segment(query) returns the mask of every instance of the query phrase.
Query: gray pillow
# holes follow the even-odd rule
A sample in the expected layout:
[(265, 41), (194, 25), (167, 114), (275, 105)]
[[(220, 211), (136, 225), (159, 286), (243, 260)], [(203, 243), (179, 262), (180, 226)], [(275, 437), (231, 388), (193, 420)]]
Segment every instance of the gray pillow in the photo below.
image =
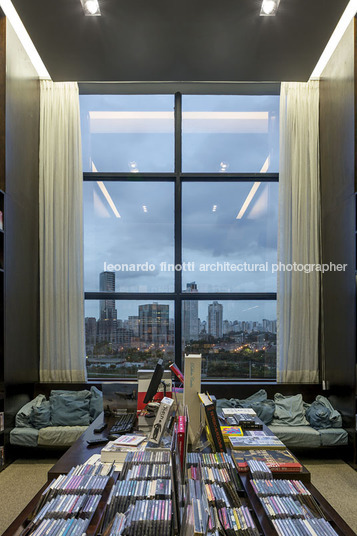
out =
[(284, 396), (277, 392), (274, 397), (275, 407), (274, 418), (271, 424), (274, 426), (278, 425), (301, 426), (305, 426), (310, 424), (305, 417), (305, 413), (302, 396), (301, 394), (290, 396)]
[(92, 386), (90, 392), (91, 390), (91, 395), (89, 407), (90, 416), (92, 421), (96, 419), (100, 414), (103, 410), (103, 399), (102, 392), (94, 386)]
[(21, 427), (32, 428), (32, 425), (30, 421), (30, 417), (32, 412), (33, 407), (41, 405), (46, 398), (43, 394), (37, 396), (37, 397), (26, 404), (20, 409), (16, 415), (15, 421), (16, 427)]
[(33, 407), (30, 417), (30, 421), (33, 427), (37, 429), (40, 429), (51, 425), (51, 418), (50, 401), (44, 400), (41, 405)]
[(74, 390), (66, 390), (52, 389), (50, 393), (50, 396), (55, 395), (63, 395), (61, 394), (74, 396), (77, 398), (90, 398), (91, 394), (91, 392), (90, 391), (85, 389), (83, 390), (78, 391)]
[(306, 411), (306, 416), (309, 421), (311, 426), (316, 429), (342, 428), (342, 416), (338, 411), (334, 409), (329, 400), (321, 395), (318, 395), (315, 400)]
[(50, 398), (51, 418), (51, 422), (52, 426), (88, 426), (90, 423), (89, 407), (90, 397), (83, 398), (82, 396), (77, 397), (72, 394), (51, 394)]

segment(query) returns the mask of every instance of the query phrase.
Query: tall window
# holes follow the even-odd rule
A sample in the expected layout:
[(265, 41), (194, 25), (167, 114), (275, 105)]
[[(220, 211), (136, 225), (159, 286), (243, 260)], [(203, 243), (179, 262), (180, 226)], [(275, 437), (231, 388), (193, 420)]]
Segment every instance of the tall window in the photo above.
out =
[(279, 96), (205, 96), (177, 95), (84, 95), (80, 96), (84, 176), (84, 222), (85, 312), (87, 366), (89, 378), (114, 378), (136, 377), (138, 368), (152, 368), (159, 357), (176, 362), (181, 367), (183, 353), (203, 353), (202, 375), (208, 379), (276, 379), (276, 282), (278, 194)]

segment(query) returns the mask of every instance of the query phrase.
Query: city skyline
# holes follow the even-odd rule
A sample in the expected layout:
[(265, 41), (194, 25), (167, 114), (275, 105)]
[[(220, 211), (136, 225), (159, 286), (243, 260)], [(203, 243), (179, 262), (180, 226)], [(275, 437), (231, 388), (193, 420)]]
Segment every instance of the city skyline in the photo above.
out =
[[(257, 321), (262, 323), (264, 319), (276, 320), (276, 300), (265, 301), (257, 300), (245, 300), (233, 301), (229, 299), (217, 301), (223, 305), (223, 320), (234, 321)], [(148, 300), (85, 300), (85, 318), (100, 318), (101, 305), (102, 301), (114, 303), (114, 308), (118, 319), (125, 320), (131, 316), (137, 316), (139, 305), (144, 305), (148, 303), (159, 302), (154, 297), (152, 301)], [(198, 308), (197, 315), (201, 320), (208, 320), (208, 314), (207, 305), (215, 300), (188, 300), (192, 304), (197, 304)], [(187, 283), (184, 293), (199, 292), (198, 284), (194, 281)], [(170, 319), (174, 320), (174, 302), (167, 300), (159, 300), (161, 304), (169, 305), (169, 315)], [(116, 289), (116, 272), (105, 272), (114, 275), (114, 292)], [(189, 288), (192, 284), (196, 285), (194, 289)], [(183, 300), (183, 311), (185, 306), (186, 300)]]

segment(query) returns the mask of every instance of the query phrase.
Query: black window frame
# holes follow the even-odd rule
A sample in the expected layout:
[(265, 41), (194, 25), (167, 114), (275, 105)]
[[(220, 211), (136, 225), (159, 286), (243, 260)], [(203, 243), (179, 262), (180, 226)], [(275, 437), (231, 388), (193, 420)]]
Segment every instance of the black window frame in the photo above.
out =
[[(280, 85), (274, 84), (265, 84), (259, 88), (251, 84), (244, 84), (245, 90), (236, 92), (232, 91), (231, 84), (225, 86), (226, 91), (222, 90), (224, 85), (202, 85), (192, 84), (191, 91), (185, 92), (178, 91), (174, 93), (170, 91), (171, 85), (160, 91), (161, 86), (149, 85), (123, 84), (103, 85), (102, 92), (96, 84), (81, 84), (80, 89), (80, 94), (99, 94), (103, 93), (120, 94), (174, 94), (174, 172), (158, 173), (92, 172), (83, 172), (83, 182), (95, 182), (99, 180), (113, 182), (170, 182), (175, 184), (174, 193), (174, 264), (182, 265), (182, 184), (192, 182), (279, 182), (279, 173), (224, 173), (223, 177), (221, 173), (182, 173), (182, 95), (187, 94), (236, 94), (280, 94)], [(183, 368), (182, 358), (183, 354), (182, 341), (182, 304), (183, 300), (236, 301), (247, 301), (251, 300), (272, 301), (277, 300), (277, 292), (251, 293), (219, 292), (209, 293), (205, 292), (189, 293), (184, 293), (182, 286), (182, 271), (176, 270), (174, 276), (174, 291), (161, 293), (153, 292), (142, 293), (138, 292), (84, 292), (84, 301), (109, 299), (119, 301), (129, 300), (142, 301), (157, 301), (162, 300), (174, 302), (174, 348), (175, 362), (179, 368)], [(225, 378), (213, 379), (205, 378), (205, 383), (227, 383), (228, 379), (230, 384), (246, 382), (253, 383), (276, 383), (276, 379), (265, 379)], [(125, 380), (117, 376), (116, 381)]]

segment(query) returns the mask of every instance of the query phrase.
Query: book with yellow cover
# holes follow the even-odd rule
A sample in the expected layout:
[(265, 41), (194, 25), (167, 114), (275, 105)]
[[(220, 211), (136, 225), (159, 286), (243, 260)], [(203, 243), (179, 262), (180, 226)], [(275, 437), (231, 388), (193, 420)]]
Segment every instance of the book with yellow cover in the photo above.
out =
[(225, 442), (229, 442), (229, 438), (232, 437), (236, 437), (243, 436), (243, 431), (241, 427), (239, 426), (221, 426), (221, 429), (223, 437)]

